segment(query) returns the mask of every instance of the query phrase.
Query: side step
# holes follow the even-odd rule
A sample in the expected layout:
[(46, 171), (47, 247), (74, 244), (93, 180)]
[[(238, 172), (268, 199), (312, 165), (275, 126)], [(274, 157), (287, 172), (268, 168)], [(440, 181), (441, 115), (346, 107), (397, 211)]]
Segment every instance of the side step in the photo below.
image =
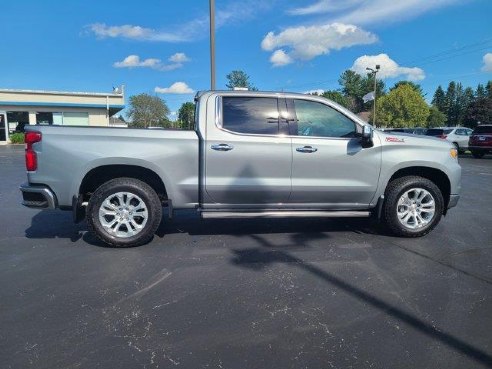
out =
[(201, 217), (205, 219), (230, 218), (298, 218), (321, 217), (368, 217), (372, 214), (370, 211), (243, 211), (239, 212), (227, 211), (209, 211), (201, 210)]

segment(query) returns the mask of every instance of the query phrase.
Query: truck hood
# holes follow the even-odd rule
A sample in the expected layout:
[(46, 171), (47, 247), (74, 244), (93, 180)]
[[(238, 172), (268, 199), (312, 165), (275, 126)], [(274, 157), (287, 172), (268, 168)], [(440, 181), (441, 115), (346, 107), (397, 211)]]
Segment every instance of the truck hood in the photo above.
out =
[(381, 131), (376, 131), (375, 129), (374, 133), (377, 134), (381, 141), (381, 145), (385, 146), (390, 145), (392, 146), (397, 145), (407, 145), (427, 147), (440, 147), (444, 149), (449, 149), (454, 147), (452, 143), (446, 140), (434, 137), (428, 136), (424, 136), (416, 135), (408, 133), (388, 133)]

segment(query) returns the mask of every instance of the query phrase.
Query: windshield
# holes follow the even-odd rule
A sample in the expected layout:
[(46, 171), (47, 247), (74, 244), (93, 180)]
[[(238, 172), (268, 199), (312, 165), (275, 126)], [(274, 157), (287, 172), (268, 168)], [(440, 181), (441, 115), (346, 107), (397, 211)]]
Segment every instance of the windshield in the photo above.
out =
[(473, 134), (492, 134), (492, 125), (488, 125), (490, 126), (480, 126), (476, 127), (474, 131), (473, 130)]

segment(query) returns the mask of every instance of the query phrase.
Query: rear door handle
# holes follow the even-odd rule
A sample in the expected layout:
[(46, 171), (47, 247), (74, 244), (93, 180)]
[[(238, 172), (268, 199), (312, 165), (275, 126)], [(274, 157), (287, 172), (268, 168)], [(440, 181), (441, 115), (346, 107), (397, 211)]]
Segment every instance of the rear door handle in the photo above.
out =
[(233, 149), (233, 146), (231, 145), (220, 143), (222, 144), (215, 144), (211, 146), (212, 149), (218, 151), (229, 151)]
[(298, 152), (305, 153), (313, 153), (317, 151), (318, 149), (311, 146), (303, 146), (305, 147), (300, 147), (296, 148), (297, 153)]

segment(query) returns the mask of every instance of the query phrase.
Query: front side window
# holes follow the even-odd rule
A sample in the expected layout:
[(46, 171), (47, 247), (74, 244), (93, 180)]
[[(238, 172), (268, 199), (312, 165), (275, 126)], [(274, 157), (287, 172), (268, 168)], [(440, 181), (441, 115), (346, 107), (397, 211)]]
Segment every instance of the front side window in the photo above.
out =
[(304, 136), (323, 137), (346, 138), (355, 137), (356, 129), (355, 123), (350, 119), (336, 110), (328, 106), (318, 102), (295, 99), (294, 104), (297, 117), (297, 136)]
[(272, 135), (278, 134), (279, 130), (279, 122), (278, 103), (276, 98), (262, 97), (230, 97), (224, 96), (222, 99), (222, 127), (226, 129), (234, 132), (251, 134)]

